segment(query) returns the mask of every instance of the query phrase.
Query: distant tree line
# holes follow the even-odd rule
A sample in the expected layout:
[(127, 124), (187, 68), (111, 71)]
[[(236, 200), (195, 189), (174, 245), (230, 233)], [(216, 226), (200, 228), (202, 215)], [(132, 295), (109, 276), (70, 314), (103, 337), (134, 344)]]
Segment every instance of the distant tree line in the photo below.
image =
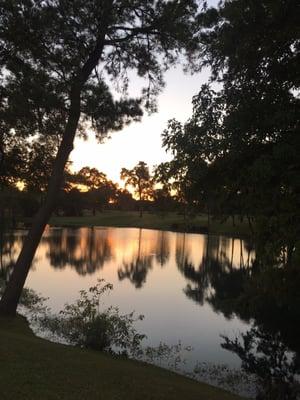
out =
[[(72, 172), (69, 165), (65, 168), (64, 181), (56, 202), (55, 214), (59, 216), (81, 216), (85, 214), (96, 215), (96, 213), (108, 210), (139, 211), (141, 218), (144, 211), (161, 212), (180, 210), (180, 203), (175, 195), (171, 195), (171, 186), (167, 189), (163, 187), (156, 167), (151, 175), (148, 165), (141, 160), (133, 169), (122, 168), (120, 176), (125, 183), (125, 188), (121, 188), (118, 184), (109, 179), (104, 173), (95, 168), (85, 167), (76, 172)], [(0, 199), (2, 213), (2, 217), (8, 219), (10, 224), (15, 225), (18, 218), (34, 216), (43, 201), (47, 183), (54, 159), (55, 147), (53, 142), (32, 145), (24, 140), (17, 141), (9, 148), (2, 166)]]

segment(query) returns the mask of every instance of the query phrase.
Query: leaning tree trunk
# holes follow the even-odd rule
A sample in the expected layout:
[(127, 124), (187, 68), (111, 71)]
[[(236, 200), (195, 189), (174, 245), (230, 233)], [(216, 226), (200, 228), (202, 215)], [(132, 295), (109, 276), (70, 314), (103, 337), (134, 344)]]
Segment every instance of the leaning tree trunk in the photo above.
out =
[(71, 104), (68, 121), (65, 130), (62, 141), (57, 154), (52, 175), (49, 182), (48, 190), (45, 201), (34, 218), (31, 229), (30, 229), (16, 263), (13, 271), (0, 302), (0, 315), (15, 315), (18, 303), (33, 259), (46, 225), (55, 206), (57, 194), (60, 189), (63, 177), (64, 171), (69, 155), (73, 148), (73, 142), (77, 128), (80, 115), (80, 89), (73, 89), (71, 96)]
[(62, 141), (56, 157), (52, 175), (51, 176), (44, 204), (40, 208), (33, 221), (32, 226), (26, 238), (16, 263), (13, 271), (0, 302), (0, 315), (15, 315), (18, 303), (29, 271), (33, 259), (46, 225), (55, 207), (56, 199), (62, 183), (64, 171), (69, 155), (73, 148), (73, 143), (79, 121), (81, 108), (81, 91), (83, 86), (98, 63), (101, 57), (105, 43), (105, 37), (109, 12), (112, 6), (112, 2), (108, 0), (107, 5), (103, 11), (102, 28), (94, 49), (90, 54), (86, 62), (81, 69), (73, 83), (70, 95), (70, 104), (69, 115)]

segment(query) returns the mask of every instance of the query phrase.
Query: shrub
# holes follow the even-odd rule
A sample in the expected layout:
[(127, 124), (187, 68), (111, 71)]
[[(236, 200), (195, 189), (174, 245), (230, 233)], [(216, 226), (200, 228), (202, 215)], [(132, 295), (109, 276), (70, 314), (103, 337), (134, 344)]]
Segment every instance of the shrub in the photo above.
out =
[(98, 284), (86, 290), (82, 290), (78, 299), (72, 304), (66, 304), (63, 310), (57, 315), (44, 314), (40, 319), (40, 325), (42, 329), (50, 330), (50, 332), (65, 340), (70, 344), (91, 349), (103, 351), (108, 351), (115, 354), (124, 354), (128, 355), (136, 351), (145, 335), (138, 333), (134, 326), (135, 321), (144, 319), (142, 315), (135, 316), (134, 312), (127, 314), (121, 315), (119, 311), (118, 307), (110, 307), (104, 310), (100, 310), (100, 304), (103, 294), (108, 291), (112, 290), (113, 286), (103, 280), (98, 280)]

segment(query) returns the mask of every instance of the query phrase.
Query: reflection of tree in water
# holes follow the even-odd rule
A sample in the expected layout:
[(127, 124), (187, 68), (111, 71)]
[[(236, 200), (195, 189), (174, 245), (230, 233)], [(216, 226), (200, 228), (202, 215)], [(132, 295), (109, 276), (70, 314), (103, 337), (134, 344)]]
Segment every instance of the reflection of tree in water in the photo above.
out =
[[(213, 309), (217, 312), (221, 312), (224, 316), (229, 318), (235, 315), (242, 320), (249, 323), (253, 321), (265, 331), (272, 335), (279, 334), (283, 343), (294, 351), (300, 354), (300, 298), (299, 294), (300, 280), (300, 272), (298, 265), (280, 268), (273, 266), (266, 267), (256, 260), (250, 267), (241, 266), (239, 270), (225, 265), (215, 264), (209, 280), (211, 286), (210, 292), (206, 291), (205, 296), (205, 301), (212, 305)], [(196, 298), (193, 292), (187, 292), (195, 301)]]
[[(192, 265), (185, 265), (183, 271), (186, 278), (193, 282), (188, 284), (184, 290), (186, 296), (201, 304), (206, 301), (214, 306), (216, 293), (218, 294), (218, 298), (227, 299), (233, 297), (241, 293), (242, 288), (243, 276), (248, 270), (243, 269), (227, 271), (225, 266), (217, 260), (207, 258), (209, 259), (204, 259), (204, 262), (197, 271)], [(223, 309), (223, 313), (227, 318), (231, 318), (231, 310)]]
[(154, 254), (150, 252), (143, 249), (142, 242), (142, 229), (139, 229), (138, 246), (136, 255), (133, 255), (133, 260), (130, 262), (123, 262), (122, 268), (118, 268), (118, 276), (120, 281), (125, 279), (129, 279), (131, 283), (133, 283), (136, 288), (141, 288), (146, 281), (146, 279), (148, 272), (152, 267), (152, 265)]
[[(207, 277), (205, 273), (200, 276), (199, 272), (196, 269), (194, 265), (190, 260), (190, 254), (189, 250), (186, 245), (186, 234), (179, 234), (176, 238), (176, 255), (175, 255), (177, 266), (180, 272), (189, 280), (193, 282), (197, 282), (198, 286), (199, 286), (198, 290), (191, 287), (192, 286), (188, 283), (184, 291), (188, 297), (193, 298), (197, 303), (203, 304), (203, 291), (199, 289), (203, 287), (207, 287), (207, 282), (205, 282)], [(189, 293), (193, 293), (192, 297)]]
[(284, 343), (279, 332), (269, 332), (260, 327), (255, 327), (233, 339), (223, 336), (224, 341), (221, 346), (226, 349), (236, 354), (242, 360), (242, 369), (247, 373), (253, 374), (257, 377), (259, 385), (256, 399), (265, 400), (295, 400), (299, 399), (300, 391), (300, 384), (297, 378), (300, 373), (300, 359), (298, 354), (291, 351)]
[(54, 268), (63, 269), (67, 266), (74, 268), (79, 275), (93, 274), (97, 270), (102, 268), (105, 262), (112, 258), (112, 253), (111, 246), (108, 239), (108, 231), (104, 230), (99, 231), (92, 228), (84, 228), (73, 230), (68, 229), (56, 230), (42, 240), (47, 242), (49, 246), (47, 256), (51, 264)]
[(210, 284), (213, 289), (210, 295), (206, 296), (206, 301), (210, 303), (216, 312), (221, 312), (227, 317), (234, 315), (247, 322), (255, 323), (259, 328), (252, 329), (242, 337), (242, 344), (236, 339), (231, 342), (228, 338), (223, 347), (236, 353), (241, 359), (246, 372), (254, 372), (259, 378), (263, 389), (257, 398), (275, 400), (296, 399), (295, 395), (296, 391), (300, 396), (299, 387), (295, 382), (295, 375), (300, 372), (300, 298), (299, 294), (300, 278), (300, 272), (298, 265), (280, 266), (275, 265), (265, 266), (256, 259), (253, 264), (248, 267), (241, 266), (240, 269), (230, 268), (230, 264), (224, 266), (218, 265), (210, 279)]
[(156, 261), (163, 267), (169, 259), (170, 255), (170, 249), (168, 232), (163, 231), (159, 231), (157, 235), (156, 246), (155, 255), (156, 253)]
[(0, 229), (0, 279), (7, 282), (11, 274), (15, 264), (18, 255), (22, 246), (25, 236), (22, 234), (17, 232), (15, 233), (12, 231), (4, 231)]
[[(180, 271), (189, 282), (184, 290), (185, 294), (194, 301), (202, 305), (204, 301), (208, 301), (214, 306), (215, 295), (217, 291), (219, 297), (228, 299), (228, 296), (236, 297), (241, 292), (244, 275), (249, 273), (251, 248), (247, 248), (247, 257), (244, 261), (244, 246), (241, 240), (231, 239), (214, 236), (206, 236), (202, 257), (197, 267), (191, 262), (184, 235), (176, 244), (176, 258), (177, 266)], [(240, 257), (238, 263), (234, 258), (234, 253), (236, 250), (236, 245), (240, 245)], [(224, 310), (224, 314), (229, 318), (231, 313)]]
[(170, 248), (168, 232), (161, 231), (157, 233), (156, 240), (155, 242), (151, 236), (150, 247), (145, 246), (145, 239), (143, 238), (142, 229), (139, 229), (137, 252), (132, 256), (132, 260), (129, 262), (123, 262), (122, 267), (118, 271), (119, 280), (128, 279), (133, 283), (136, 288), (141, 288), (146, 281), (147, 275), (150, 269), (152, 269), (154, 259), (163, 267), (169, 259), (170, 255)]
[[(251, 330), (243, 339), (244, 350), (238, 340), (225, 342), (224, 347), (236, 353), (245, 363), (247, 372), (250, 367), (247, 363), (252, 362), (253, 371), (263, 379), (259, 374), (270, 369), (278, 370), (281, 378), (274, 376), (265, 382), (265, 387), (269, 385), (271, 394), (262, 394), (260, 399), (296, 399), (293, 395), (295, 374), (300, 372), (299, 368), (300, 356), (300, 298), (299, 294), (300, 280), (300, 273), (298, 262), (287, 265), (264, 265), (257, 259), (253, 260), (250, 254), (252, 250), (251, 246), (245, 246), (241, 240), (235, 239), (230, 250), (226, 250), (226, 241), (221, 238), (207, 238), (203, 257), (196, 269), (183, 243), (177, 245), (177, 264), (180, 271), (189, 282), (184, 291), (188, 297), (201, 304), (205, 301), (211, 305), (216, 312), (221, 312), (225, 317), (229, 318), (235, 315), (244, 321), (256, 324), (260, 329)], [(292, 360), (290, 351), (294, 352)], [(258, 350), (262, 355), (256, 354)], [(238, 247), (233, 248), (233, 244)]]
[[(249, 254), (253, 249), (249, 246), (245, 247), (240, 239), (232, 239), (232, 247), (225, 251), (226, 242), (220, 243), (221, 239), (217, 237), (211, 238), (207, 237), (202, 259), (197, 268), (193, 264), (182, 246), (178, 246), (181, 256), (177, 258), (177, 267), (189, 282), (183, 291), (191, 299), (200, 304), (205, 301), (211, 305), (216, 312), (221, 312), (227, 319), (235, 315), (245, 322), (255, 321), (270, 332), (280, 332), (288, 346), (296, 351), (300, 351), (300, 298), (299, 294), (300, 280), (300, 271), (297, 265), (288, 267), (264, 266), (257, 260), (252, 260)], [(235, 251), (235, 262), (233, 255)]]

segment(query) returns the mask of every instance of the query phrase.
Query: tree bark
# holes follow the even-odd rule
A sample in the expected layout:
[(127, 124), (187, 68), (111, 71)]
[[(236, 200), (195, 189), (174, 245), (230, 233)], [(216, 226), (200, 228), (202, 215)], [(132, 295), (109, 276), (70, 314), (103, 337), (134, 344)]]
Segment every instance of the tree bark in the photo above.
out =
[(111, 0), (108, 0), (102, 16), (102, 29), (96, 42), (95, 47), (82, 67), (73, 82), (70, 93), (70, 106), (68, 119), (62, 141), (57, 154), (52, 174), (49, 183), (45, 201), (34, 218), (33, 222), (24, 243), (16, 263), (13, 271), (0, 302), (0, 315), (11, 316), (15, 316), (18, 303), (29, 271), (33, 259), (46, 225), (54, 209), (58, 193), (62, 183), (64, 171), (69, 155), (73, 148), (73, 143), (79, 121), (81, 110), (81, 92), (83, 87), (93, 70), (97, 65), (101, 57), (105, 43), (105, 38), (108, 20), (108, 14), (112, 5)]

